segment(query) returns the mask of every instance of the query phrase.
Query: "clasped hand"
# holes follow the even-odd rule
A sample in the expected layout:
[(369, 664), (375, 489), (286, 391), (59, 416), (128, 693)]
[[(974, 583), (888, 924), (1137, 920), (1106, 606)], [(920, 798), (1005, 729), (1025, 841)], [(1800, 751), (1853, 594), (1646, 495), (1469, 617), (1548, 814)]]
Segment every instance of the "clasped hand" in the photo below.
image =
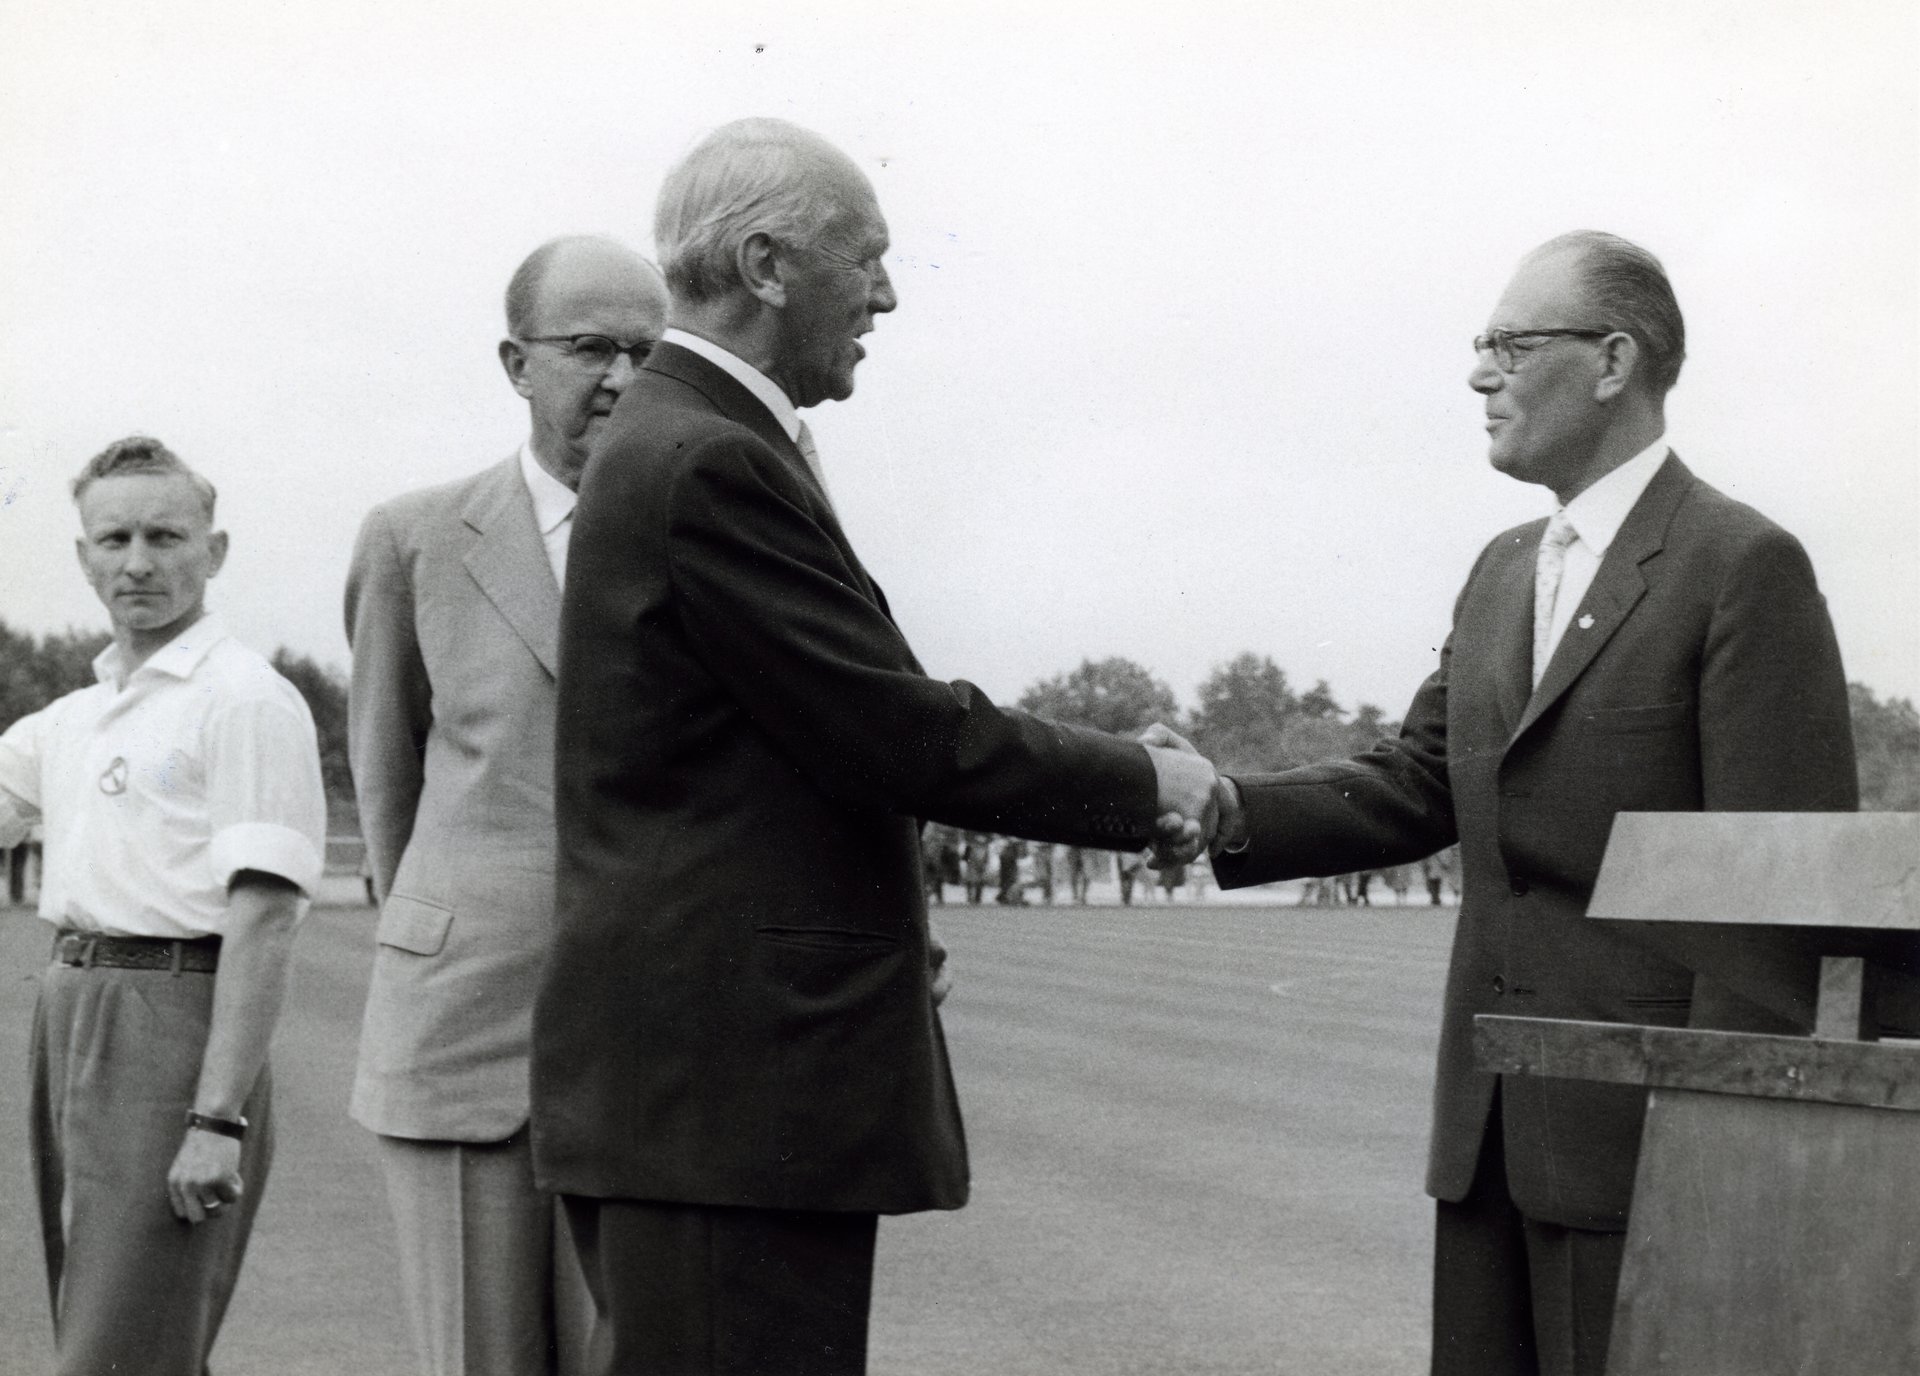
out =
[(1184, 738), (1161, 723), (1149, 726), (1138, 738), (1153, 761), (1159, 792), (1159, 809), (1149, 861), (1155, 869), (1190, 863), (1205, 849), (1236, 843), (1244, 835), (1238, 793), (1231, 781), (1223, 776)]

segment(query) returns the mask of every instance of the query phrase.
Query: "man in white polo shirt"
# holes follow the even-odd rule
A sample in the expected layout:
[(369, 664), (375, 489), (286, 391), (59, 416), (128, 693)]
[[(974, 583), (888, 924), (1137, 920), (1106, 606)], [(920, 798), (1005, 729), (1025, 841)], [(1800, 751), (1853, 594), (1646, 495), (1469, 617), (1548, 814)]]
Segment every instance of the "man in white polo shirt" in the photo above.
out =
[(83, 570), (110, 614), (114, 641), (94, 662), (99, 681), (17, 722), (0, 737), (0, 845), (13, 844), (37, 820), (45, 826), (45, 867), (39, 912), (59, 930), (36, 1008), (32, 1060), (32, 1140), (60, 1376), (135, 1370), (155, 1376), (201, 1376), (233, 1288), (270, 1164), (272, 1141), (267, 1048), (284, 998), (293, 928), (321, 872), (326, 810), (313, 723), (298, 691), (205, 611), (205, 585), (225, 560), (227, 536), (213, 529), (214, 488), (156, 440), (131, 436), (91, 459), (73, 485), (84, 531), (77, 543)]

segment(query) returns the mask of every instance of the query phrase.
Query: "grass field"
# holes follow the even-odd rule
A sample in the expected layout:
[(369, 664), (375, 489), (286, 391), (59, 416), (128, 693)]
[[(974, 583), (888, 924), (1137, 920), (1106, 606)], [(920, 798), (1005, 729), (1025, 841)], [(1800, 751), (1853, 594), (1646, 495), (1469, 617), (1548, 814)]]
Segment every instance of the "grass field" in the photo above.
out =
[[(1118, 908), (946, 908), (935, 915), (958, 975), (945, 1015), (973, 1152), (973, 1201), (965, 1211), (882, 1221), (870, 1364), (876, 1376), (1145, 1376), (1149, 1375), (1411, 1376), (1425, 1368), (1430, 1205), (1420, 1193), (1432, 1053), (1452, 910), (1423, 907), (1327, 910), (1220, 904)], [(409, 1376), (384, 1195), (368, 1135), (344, 1116), (371, 947), (369, 909), (331, 905), (314, 910), (299, 939), (295, 993), (274, 1048), (281, 1148), (244, 1277), (215, 1357), (215, 1372), (311, 1376)], [(26, 1043), (33, 991), (48, 939), (39, 919), (8, 911), (0, 924), (0, 1206), (0, 1374), (45, 1371), (51, 1343), (24, 1134)]]

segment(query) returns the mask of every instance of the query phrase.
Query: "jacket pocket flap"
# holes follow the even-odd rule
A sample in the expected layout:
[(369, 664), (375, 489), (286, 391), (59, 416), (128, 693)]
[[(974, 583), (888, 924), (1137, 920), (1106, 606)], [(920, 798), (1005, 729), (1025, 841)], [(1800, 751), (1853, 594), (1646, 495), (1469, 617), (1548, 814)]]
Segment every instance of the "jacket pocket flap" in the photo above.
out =
[(443, 947), (453, 914), (450, 908), (398, 893), (389, 894), (378, 925), (376, 938), (379, 943), (425, 956), (437, 955)]
[(895, 934), (831, 928), (780, 926), (760, 926), (754, 933), (759, 939), (780, 946), (845, 954), (882, 953), (898, 950), (901, 944), (899, 937)]
[(1591, 709), (1583, 713), (1586, 724), (1594, 731), (1609, 733), (1655, 732), (1671, 730), (1688, 722), (1695, 709), (1692, 701)]

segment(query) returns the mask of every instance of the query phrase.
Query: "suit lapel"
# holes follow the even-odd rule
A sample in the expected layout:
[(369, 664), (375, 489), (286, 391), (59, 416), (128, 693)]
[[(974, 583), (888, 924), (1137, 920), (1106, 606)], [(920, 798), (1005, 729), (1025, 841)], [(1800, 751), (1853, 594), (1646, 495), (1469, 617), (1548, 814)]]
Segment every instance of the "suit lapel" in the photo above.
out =
[(773, 451), (804, 489), (815, 496), (817, 509), (813, 514), (856, 576), (861, 591), (886, 612), (885, 598), (859, 561), (837, 519), (833, 504), (797, 447), (765, 405), (730, 374), (700, 355), (666, 341), (651, 350), (644, 369), (678, 380), (702, 394), (719, 414), (748, 428)]
[(1661, 552), (1673, 514), (1695, 480), (1678, 458), (1670, 454), (1619, 530), (1530, 699), (1513, 734), (1515, 738), (1526, 731), (1585, 671), (1645, 594), (1647, 585), (1643, 565)]
[(549, 674), (557, 674), (560, 594), (534, 514), (516, 454), (488, 473), (487, 480), (476, 489), (461, 517), (476, 534), (463, 559), (471, 577)]

